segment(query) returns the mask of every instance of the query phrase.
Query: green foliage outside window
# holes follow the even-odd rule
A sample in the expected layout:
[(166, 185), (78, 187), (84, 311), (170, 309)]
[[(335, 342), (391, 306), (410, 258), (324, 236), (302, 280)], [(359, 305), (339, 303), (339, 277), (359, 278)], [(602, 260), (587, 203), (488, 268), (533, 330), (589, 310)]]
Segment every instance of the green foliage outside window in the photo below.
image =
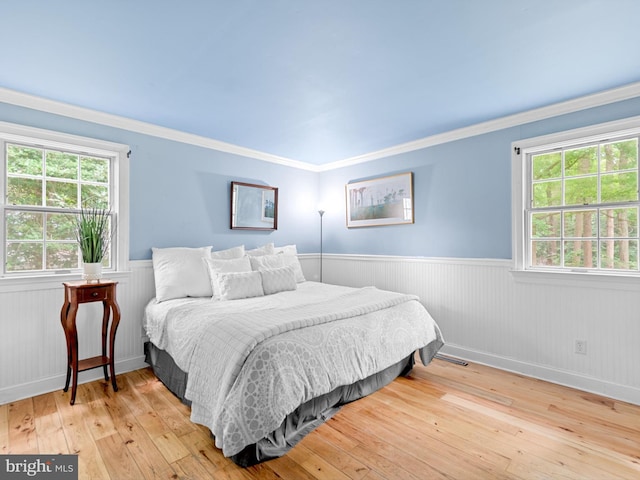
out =
[[(25, 145), (7, 144), (5, 153), (7, 178), (7, 209), (5, 213), (6, 245), (6, 272), (19, 272), (68, 269), (79, 268), (81, 259), (76, 236), (76, 213), (84, 208), (110, 210), (110, 159)], [(105, 254), (105, 264), (109, 264), (109, 250)]]
[(639, 271), (638, 258), (639, 231), (638, 220), (638, 138), (632, 138), (613, 142), (605, 142), (573, 148), (542, 153), (531, 156), (531, 168), (530, 261), (531, 266), (542, 266), (576, 268), (592, 268)]

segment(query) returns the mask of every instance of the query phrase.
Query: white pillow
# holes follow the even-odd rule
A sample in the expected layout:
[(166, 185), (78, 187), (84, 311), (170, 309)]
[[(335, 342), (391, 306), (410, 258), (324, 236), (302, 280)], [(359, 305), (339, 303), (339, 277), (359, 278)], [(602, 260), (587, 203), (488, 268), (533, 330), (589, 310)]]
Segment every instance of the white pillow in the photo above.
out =
[(244, 257), (245, 251), (244, 245), (239, 245), (241, 246), (233, 247), (228, 249), (215, 251), (211, 253), (211, 258), (224, 259), (232, 259)]
[(292, 266), (295, 273), (297, 283), (303, 282), (306, 280), (303, 273), (302, 268), (297, 255), (291, 255), (282, 253), (277, 255), (281, 257), (285, 266)]
[(281, 267), (285, 266), (284, 259), (284, 255), (275, 254), (271, 255), (252, 256), (248, 257), (250, 261), (252, 270), (259, 270), (267, 268), (274, 268)]
[(294, 270), (292, 266), (285, 267), (275, 268), (261, 270), (259, 272), (262, 278), (262, 287), (265, 295), (273, 294), (284, 291), (295, 290), (297, 286), (296, 278)]
[(220, 300), (231, 300), (255, 297), (264, 295), (262, 284), (262, 278), (260, 272), (253, 271), (247, 272), (237, 272), (221, 273), (217, 274), (220, 291)]
[(278, 247), (274, 247), (274, 250), (276, 254), (281, 253), (289, 255), (297, 255), (297, 248), (295, 244), (291, 244), (293, 245), (289, 245)]
[(210, 281), (210, 285), (213, 293), (213, 297), (216, 298), (220, 296), (219, 279), (219, 274), (223, 273), (238, 272), (249, 272), (252, 270), (249, 258), (250, 257), (244, 256), (243, 257), (231, 259), (218, 259), (212, 258), (204, 259), (204, 264), (206, 265)]
[(203, 297), (212, 296), (212, 290), (209, 276), (202, 259), (209, 259), (212, 246), (197, 248), (178, 247), (170, 248), (158, 248), (152, 247), (152, 261), (153, 265), (156, 295), (156, 300), (160, 302), (175, 298), (192, 297)]
[(274, 247), (274, 243), (268, 243), (261, 247), (256, 248), (251, 250), (247, 250), (245, 253), (250, 256), (271, 255), (275, 253)]

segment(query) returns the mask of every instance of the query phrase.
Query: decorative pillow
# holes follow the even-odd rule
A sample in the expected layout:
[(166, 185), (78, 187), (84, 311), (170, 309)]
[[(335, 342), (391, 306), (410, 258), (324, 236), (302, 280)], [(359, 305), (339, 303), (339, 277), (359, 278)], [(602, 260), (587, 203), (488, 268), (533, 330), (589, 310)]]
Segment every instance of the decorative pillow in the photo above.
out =
[(231, 259), (218, 259), (212, 258), (208, 259), (204, 259), (207, 269), (210, 281), (210, 286), (212, 290), (214, 298), (218, 298), (221, 295), (219, 285), (219, 274), (223, 273), (238, 272), (249, 272), (252, 270), (249, 258), (250, 257), (244, 256), (243, 257)]
[(240, 258), (245, 256), (245, 249), (243, 244), (239, 246), (223, 250), (215, 251), (211, 253), (211, 258), (218, 259), (231, 259)]
[(303, 282), (306, 280), (303, 273), (302, 268), (297, 255), (291, 255), (282, 253), (277, 255), (281, 257), (285, 266), (292, 266), (294, 270), (297, 283)]
[(239, 272), (221, 273), (217, 274), (220, 291), (220, 300), (231, 300), (255, 297), (264, 295), (262, 284), (262, 278), (260, 272), (253, 271), (247, 272)]
[(212, 289), (208, 274), (202, 259), (210, 259), (211, 246), (197, 248), (178, 247), (170, 248), (152, 248), (152, 261), (153, 265), (156, 295), (156, 300), (160, 302), (175, 298), (212, 296)]
[(271, 255), (267, 255), (255, 256), (248, 257), (250, 261), (252, 270), (256, 270), (255, 271), (268, 268), (276, 268), (285, 266), (284, 255), (275, 254)]
[(294, 270), (292, 266), (287, 266), (278, 268), (264, 269), (259, 272), (262, 278), (262, 288), (265, 295), (273, 294), (284, 291), (295, 290), (297, 286), (296, 278)]
[(256, 248), (251, 250), (247, 250), (245, 253), (250, 256), (273, 255), (275, 252), (273, 243), (268, 243), (261, 247)]

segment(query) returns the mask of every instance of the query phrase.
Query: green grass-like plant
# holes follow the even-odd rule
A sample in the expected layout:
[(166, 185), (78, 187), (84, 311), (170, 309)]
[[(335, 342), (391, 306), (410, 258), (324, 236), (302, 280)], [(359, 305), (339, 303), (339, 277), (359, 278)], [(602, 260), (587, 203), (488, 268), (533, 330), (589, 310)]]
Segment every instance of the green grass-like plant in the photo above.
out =
[(83, 208), (76, 218), (76, 237), (81, 250), (83, 263), (101, 263), (108, 252), (113, 233), (110, 227), (110, 223), (111, 211), (97, 208)]

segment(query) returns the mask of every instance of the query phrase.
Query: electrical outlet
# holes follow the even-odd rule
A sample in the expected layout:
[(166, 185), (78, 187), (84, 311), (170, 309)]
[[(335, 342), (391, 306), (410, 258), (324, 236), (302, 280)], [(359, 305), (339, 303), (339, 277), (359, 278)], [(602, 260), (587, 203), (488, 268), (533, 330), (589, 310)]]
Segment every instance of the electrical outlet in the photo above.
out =
[(577, 354), (581, 354), (586, 355), (587, 351), (587, 344), (586, 340), (576, 340), (575, 343), (575, 353)]

